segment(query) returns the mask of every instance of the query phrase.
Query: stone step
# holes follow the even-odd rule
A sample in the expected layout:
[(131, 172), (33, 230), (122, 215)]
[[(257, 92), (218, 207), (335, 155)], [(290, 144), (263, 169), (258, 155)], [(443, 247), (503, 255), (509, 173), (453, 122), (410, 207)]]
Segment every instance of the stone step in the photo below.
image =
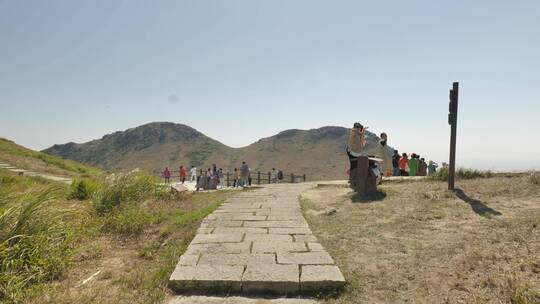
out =
[[(341, 289), (345, 284), (345, 279), (331, 257), (313, 235), (299, 209), (298, 196), (303, 188), (281, 184), (240, 194), (231, 199), (204, 220), (195, 237), (180, 260), (169, 280), (170, 287), (179, 293), (190, 293), (195, 292), (255, 295), (262, 294), (293, 295), (297, 294), (329, 292)], [(271, 210), (280, 210), (275, 215)]]

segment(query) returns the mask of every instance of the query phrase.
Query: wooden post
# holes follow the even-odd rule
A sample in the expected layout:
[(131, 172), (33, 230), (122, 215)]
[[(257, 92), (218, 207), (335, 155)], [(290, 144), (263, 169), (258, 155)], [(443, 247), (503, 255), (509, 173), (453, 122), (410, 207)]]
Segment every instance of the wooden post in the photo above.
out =
[(228, 172), (227, 171), (226, 179), (227, 187), (231, 186), (230, 185), (230, 176), (229, 178), (230, 173)]
[(271, 182), (271, 172), (268, 172), (268, 184), (272, 183)]
[(257, 178), (257, 184), (260, 185), (261, 181), (261, 173), (262, 172), (258, 171)]
[(451, 127), (450, 148), (450, 152), (448, 178), (448, 190), (455, 190), (455, 167), (456, 149), (457, 127), (458, 105), (459, 83), (454, 81), (452, 90), (450, 90), (450, 99), (449, 110), (448, 121)]
[(303, 177), (303, 182), (306, 182), (306, 174), (304, 174)]
[(291, 183), (294, 183), (294, 177), (295, 177), (293, 173), (291, 173)]

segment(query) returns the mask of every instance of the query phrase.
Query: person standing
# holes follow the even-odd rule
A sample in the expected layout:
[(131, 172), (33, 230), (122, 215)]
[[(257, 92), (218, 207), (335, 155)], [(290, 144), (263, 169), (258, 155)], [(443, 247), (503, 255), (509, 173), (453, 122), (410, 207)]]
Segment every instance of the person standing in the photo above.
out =
[(171, 172), (170, 171), (168, 167), (166, 167), (163, 173), (163, 178), (164, 176), (165, 181), (167, 184), (170, 183)]
[(348, 141), (347, 146), (347, 154), (349, 158), (350, 164), (350, 170), (356, 169), (357, 165), (357, 158), (362, 155), (365, 142), (365, 129), (361, 124), (357, 122), (358, 123), (354, 123), (353, 127), (350, 132)]
[(409, 176), (417, 176), (419, 169), (419, 162), (418, 157), (414, 152), (411, 156), (411, 158), (409, 161)]
[(186, 172), (183, 166), (180, 166), (179, 170), (179, 174), (180, 180), (182, 183), (183, 184), (184, 184), (186, 177)]
[(277, 183), (278, 177), (278, 171), (274, 168), (272, 168), (272, 170), (270, 174), (271, 178), (271, 183)]
[(392, 157), (393, 175), (394, 176), (398, 176), (400, 175), (400, 171), (399, 166), (400, 156), (398, 150), (394, 150), (394, 153)]
[(191, 177), (191, 182), (196, 182), (197, 180), (197, 169), (196, 167), (192, 165), (190, 171), (191, 176), (190, 179)]
[(435, 162), (431, 161), (429, 161), (428, 170), (428, 175), (431, 176), (435, 174), (436, 172), (436, 170), (438, 166)]
[(247, 162), (243, 161), (241, 167), (240, 165), (240, 169), (241, 183), (243, 187), (245, 187), (249, 185), (249, 179), (250, 171), (249, 166), (245, 163)]
[(225, 184), (225, 179), (224, 175), (223, 170), (221, 167), (218, 171), (219, 184), (221, 188), (223, 188)]
[(387, 144), (387, 134), (383, 132), (380, 135), (381, 140), (379, 141), (378, 150), (378, 156), (383, 160), (381, 166), (380, 164), (381, 172), (382, 176), (391, 176), (393, 172), (392, 169), (392, 158), (389, 151)]
[(426, 163), (424, 158), (421, 158), (420, 161), (419, 175), (422, 176), (427, 176), (427, 171), (428, 167), (427, 163)]
[(356, 122), (350, 132), (346, 150), (350, 163), (350, 172), (349, 176), (350, 182), (350, 186), (361, 195), (366, 194), (366, 183), (368, 175), (369, 161), (367, 157), (363, 155), (363, 151), (365, 144), (365, 131), (367, 127), (364, 128), (360, 123)]
[(409, 164), (408, 155), (405, 153), (403, 153), (401, 158), (399, 162), (400, 175), (403, 176), (408, 176), (408, 172)]
[(240, 170), (239, 172), (238, 168), (234, 168), (233, 177), (233, 187), (238, 187), (240, 182)]

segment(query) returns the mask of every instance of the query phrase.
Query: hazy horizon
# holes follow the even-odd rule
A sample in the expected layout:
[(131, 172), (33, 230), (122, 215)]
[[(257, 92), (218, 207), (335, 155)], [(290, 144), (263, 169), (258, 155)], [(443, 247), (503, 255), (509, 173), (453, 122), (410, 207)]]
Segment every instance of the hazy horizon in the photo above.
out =
[(313, 129), (329, 125), (349, 127), (357, 120), (368, 126), (373, 133), (388, 132), (390, 144), (401, 151), (415, 152), (439, 162), (448, 160), (449, 127), (447, 123), (448, 93), (453, 81), (460, 81), (460, 99), (457, 152), (458, 166), (494, 170), (523, 170), (540, 169), (540, 160), (537, 156), (540, 143), (534, 139), (540, 130), (540, 103), (536, 88), (540, 87), (540, 21), (537, 17), (540, 2), (460, 1), (437, 3), (428, 1), (390, 2), (331, 1), (158, 1), (150, 3), (143, 1), (67, 1), (41, 2), (0, 0), (0, 39), (4, 42), (0, 52), (0, 136), (37, 150), (69, 142), (86, 142), (111, 133), (159, 120), (185, 124), (229, 146), (240, 147), (288, 129)]

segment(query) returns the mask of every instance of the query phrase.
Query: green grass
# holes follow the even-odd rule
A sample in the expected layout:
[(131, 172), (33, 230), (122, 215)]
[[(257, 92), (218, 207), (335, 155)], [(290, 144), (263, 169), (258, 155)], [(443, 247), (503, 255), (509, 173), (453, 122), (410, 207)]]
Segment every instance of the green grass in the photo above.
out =
[(225, 201), (220, 200), (213, 203), (208, 206), (201, 209), (196, 210), (192, 212), (184, 213), (183, 212), (175, 216), (173, 220), (176, 225), (183, 226), (199, 221), (203, 219), (208, 215), (218, 208)]
[[(155, 303), (162, 301), (169, 292), (167, 285), (168, 277), (195, 233), (201, 220), (221, 205), (232, 192), (191, 193), (173, 197), (166, 194), (166, 190), (157, 184), (154, 178), (143, 172), (134, 172), (107, 178), (87, 176), (78, 178), (71, 186), (38, 178), (18, 176), (0, 169), (0, 303), (71, 303), (75, 302), (94, 303), (106, 302)], [(121, 256), (122, 260), (129, 259), (128, 268), (116, 273), (108, 271), (96, 281), (105, 280), (103, 287), (81, 288), (75, 293), (69, 291), (81, 282), (80, 273), (94, 273), (101, 263), (111, 258), (117, 259), (118, 250), (125, 251)], [(102, 210), (101, 206), (109, 206)]]
[[(19, 177), (12, 177), (1, 174), (0, 179), (12, 191), (11, 195), (3, 197), (0, 201), (0, 299), (5, 299), (6, 302), (20, 302), (24, 297), (27, 289), (37, 284), (58, 278), (69, 263), (67, 258), (70, 254), (70, 244), (74, 237), (73, 230), (66, 228), (63, 210), (57, 209), (53, 211), (50, 207), (58, 197), (61, 197), (66, 188), (53, 184), (47, 184), (40, 181), (36, 184)], [(22, 186), (17, 184), (21, 182)]]
[(103, 184), (94, 192), (93, 199), (95, 208), (99, 213), (104, 214), (112, 211), (114, 207), (120, 206), (122, 204), (131, 202), (142, 201), (145, 199), (154, 198), (159, 199), (166, 193), (166, 189), (158, 184), (159, 179), (141, 171), (131, 171), (133, 172), (117, 174), (109, 176)]
[(9, 140), (0, 137), (0, 153), (4, 153), (6, 154), (39, 160), (45, 163), (70, 172), (80, 174), (88, 174), (97, 175), (101, 174), (101, 170), (87, 166), (74, 161), (64, 159), (28, 149), (16, 144)]

